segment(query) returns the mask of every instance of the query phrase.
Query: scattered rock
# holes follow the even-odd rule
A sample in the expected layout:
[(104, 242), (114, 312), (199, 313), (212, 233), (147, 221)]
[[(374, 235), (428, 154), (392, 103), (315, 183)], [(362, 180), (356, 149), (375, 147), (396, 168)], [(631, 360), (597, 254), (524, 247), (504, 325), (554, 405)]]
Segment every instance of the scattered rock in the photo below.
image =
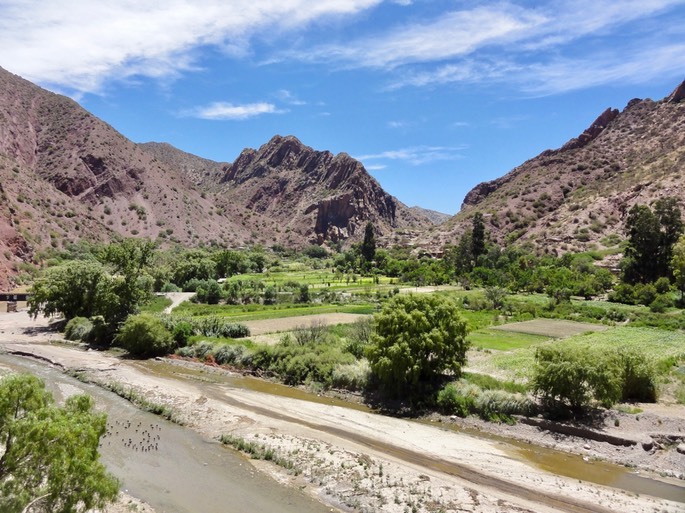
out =
[(676, 449), (678, 453), (683, 454), (685, 454), (685, 443), (680, 443), (677, 447)]
[(645, 451), (649, 451), (653, 449), (654, 447), (654, 442), (651, 440), (647, 441), (642, 442), (642, 447)]

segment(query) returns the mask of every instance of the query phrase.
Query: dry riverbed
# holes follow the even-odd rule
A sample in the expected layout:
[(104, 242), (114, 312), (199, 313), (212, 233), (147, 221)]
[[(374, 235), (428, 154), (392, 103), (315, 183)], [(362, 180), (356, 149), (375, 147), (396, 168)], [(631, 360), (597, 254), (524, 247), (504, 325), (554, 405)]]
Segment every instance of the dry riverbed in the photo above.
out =
[[(21, 313), (0, 315), (0, 350), (35, 356), (66, 369), (77, 370), (90, 380), (105, 384), (121, 384), (150, 401), (171, 407), (184, 424), (213, 439), (227, 434), (252, 442), (252, 446), (262, 450), (271, 449), (281, 466), (268, 462), (256, 462), (257, 466), (280, 481), (305, 489), (332, 507), (345, 511), (377, 511), (387, 513), (457, 511), (493, 513), (511, 511), (551, 512), (556, 511), (585, 512), (683, 512), (684, 504), (637, 495), (550, 474), (520, 460), (507, 444), (446, 430), (430, 425), (322, 404), (313, 403), (230, 387), (210, 380), (181, 380), (155, 370), (154, 365), (141, 365), (103, 353), (48, 343), (40, 321), (35, 324)], [(685, 456), (672, 449), (663, 449), (675, 458), (674, 463), (685, 469)], [(580, 448), (592, 457), (595, 442), (588, 442), (590, 449)], [(546, 433), (537, 429), (544, 445)], [(125, 497), (118, 507), (127, 508)], [(524, 426), (532, 433), (538, 428)]]

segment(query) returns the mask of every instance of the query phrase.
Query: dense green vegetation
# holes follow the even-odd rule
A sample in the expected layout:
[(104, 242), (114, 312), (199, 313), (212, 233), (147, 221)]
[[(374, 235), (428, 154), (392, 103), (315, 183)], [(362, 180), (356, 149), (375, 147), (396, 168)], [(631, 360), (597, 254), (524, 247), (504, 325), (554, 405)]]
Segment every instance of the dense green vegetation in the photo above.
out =
[[(680, 339), (685, 320), (678, 307), (685, 289), (685, 242), (678, 206), (665, 199), (652, 207), (637, 206), (631, 210), (626, 241), (615, 238), (607, 242), (626, 246), (620, 274), (595, 264), (619, 248), (556, 256), (513, 245), (499, 247), (490, 240), (480, 214), (473, 215), (471, 228), (438, 259), (400, 247), (378, 248), (372, 223), (367, 225), (363, 241), (344, 250), (311, 245), (296, 252), (280, 247), (230, 250), (217, 247), (157, 250), (148, 242), (126, 240), (101, 247), (76, 246), (71, 253), (54, 255), (32, 287), (31, 314), (62, 314), (66, 320), (66, 338), (91, 343), (118, 344), (136, 355), (149, 356), (173, 352), (213, 364), (228, 365), (295, 385), (303, 384), (316, 388), (342, 388), (410, 405), (437, 406), (443, 411), (506, 420), (511, 414), (566, 410), (578, 415), (592, 407), (630, 400), (655, 400), (663, 387), (685, 403), (685, 385), (679, 370), (685, 357)], [(266, 338), (252, 337), (244, 323), (293, 317), (337, 313), (367, 314), (369, 318), (351, 325), (330, 326), (304, 318), (298, 329)], [(571, 337), (553, 326), (556, 318), (611, 326), (608, 331)], [(549, 319), (550, 333), (505, 331), (494, 326), (533, 319)], [(168, 291), (194, 292), (192, 300), (177, 307), (170, 315), (160, 313), (169, 303), (151, 294)], [(433, 293), (410, 294), (413, 287), (443, 285)], [(651, 243), (658, 258), (646, 258)], [(477, 370), (462, 375), (464, 365)]]

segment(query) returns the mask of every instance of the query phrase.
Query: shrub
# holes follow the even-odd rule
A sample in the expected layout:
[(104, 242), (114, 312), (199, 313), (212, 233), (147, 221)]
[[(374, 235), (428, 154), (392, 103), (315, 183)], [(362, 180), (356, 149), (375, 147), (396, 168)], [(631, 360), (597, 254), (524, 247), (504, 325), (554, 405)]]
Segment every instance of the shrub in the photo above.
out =
[(166, 293), (175, 292), (181, 292), (181, 288), (179, 287), (175, 284), (171, 282), (167, 282), (162, 285), (160, 292)]
[(369, 317), (365, 317), (359, 319), (350, 325), (349, 341), (345, 347), (345, 351), (349, 352), (358, 359), (362, 358), (364, 356), (366, 349), (370, 343), (373, 330), (373, 320)]
[(454, 414), (463, 417), (468, 416), (474, 409), (474, 400), (477, 393), (477, 387), (471, 385), (470, 390), (475, 393), (468, 393), (463, 387), (459, 387), (454, 383), (448, 383), (445, 387), (438, 392), (437, 399), (437, 405), (445, 414)]
[(222, 297), (222, 288), (216, 280), (207, 280), (197, 287), (196, 292), (196, 296), (195, 298), (197, 302), (209, 304), (218, 304)]
[(616, 356), (620, 359), (622, 370), (622, 400), (625, 401), (631, 400), (643, 402), (655, 402), (657, 398), (656, 370), (654, 365), (642, 354), (632, 351), (620, 350)]
[(332, 386), (352, 391), (362, 391), (367, 387), (371, 373), (370, 365), (367, 359), (362, 359), (353, 363), (347, 364), (337, 364), (333, 369), (331, 377)]
[(115, 338), (115, 343), (127, 350), (132, 354), (140, 356), (154, 356), (168, 354), (175, 348), (175, 342), (171, 333), (166, 328), (163, 323), (159, 318), (146, 314), (140, 314), (128, 318)]
[(475, 398), (474, 406), (478, 414), (483, 418), (487, 420), (498, 420), (504, 417), (514, 415), (529, 415), (535, 412), (535, 403), (527, 396), (520, 394), (515, 394), (500, 390), (485, 390)]
[(655, 298), (649, 305), (650, 311), (656, 313), (661, 313), (665, 312), (667, 308), (673, 306), (673, 302), (670, 297), (665, 294), (658, 294)]
[(66, 324), (64, 337), (68, 340), (73, 341), (87, 341), (93, 328), (93, 322), (84, 317), (74, 317)]
[(293, 331), (293, 336), (296, 342), (301, 345), (311, 345), (325, 343), (328, 334), (326, 324), (320, 320), (313, 320), (309, 327), (303, 326), (297, 326)]
[(234, 345), (222, 344), (219, 348), (214, 351), (213, 355), (217, 364), (222, 365), (240, 365), (247, 351), (245, 347), (241, 345)]
[(655, 289), (658, 294), (665, 294), (670, 291), (671, 287), (670, 280), (665, 276), (659, 278), (654, 284)]
[(540, 394), (549, 407), (555, 403), (568, 406), (573, 410), (578, 411), (587, 406), (593, 398), (605, 407), (610, 407), (620, 400), (655, 401), (657, 393), (656, 378), (656, 370), (645, 355), (623, 348), (616, 348), (599, 350), (590, 347), (572, 348), (561, 346), (543, 346), (536, 351), (536, 366), (532, 380), (532, 387), (535, 392)]
[(174, 339), (176, 342), (177, 346), (182, 347), (187, 345), (190, 338), (193, 334), (193, 327), (189, 322), (185, 321), (180, 321), (173, 326), (171, 331)]

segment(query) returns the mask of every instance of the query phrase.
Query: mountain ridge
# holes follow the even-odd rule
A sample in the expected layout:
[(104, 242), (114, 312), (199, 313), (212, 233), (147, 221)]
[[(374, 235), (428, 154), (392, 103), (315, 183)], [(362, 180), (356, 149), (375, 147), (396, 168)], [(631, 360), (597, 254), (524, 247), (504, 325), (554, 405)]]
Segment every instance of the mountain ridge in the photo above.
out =
[(546, 150), (496, 179), (478, 184), (466, 194), (460, 212), (445, 223), (418, 238), (417, 245), (436, 249), (455, 243), (470, 226), (472, 216), (477, 212), (483, 213), (490, 236), (500, 244), (516, 242), (533, 246), (539, 250), (556, 253), (613, 247), (616, 237), (623, 238), (627, 211), (636, 203), (649, 204), (661, 197), (674, 196), (681, 199), (685, 192), (685, 81), (663, 100), (631, 99), (622, 111), (609, 107), (577, 137), (573, 138), (559, 148)]

